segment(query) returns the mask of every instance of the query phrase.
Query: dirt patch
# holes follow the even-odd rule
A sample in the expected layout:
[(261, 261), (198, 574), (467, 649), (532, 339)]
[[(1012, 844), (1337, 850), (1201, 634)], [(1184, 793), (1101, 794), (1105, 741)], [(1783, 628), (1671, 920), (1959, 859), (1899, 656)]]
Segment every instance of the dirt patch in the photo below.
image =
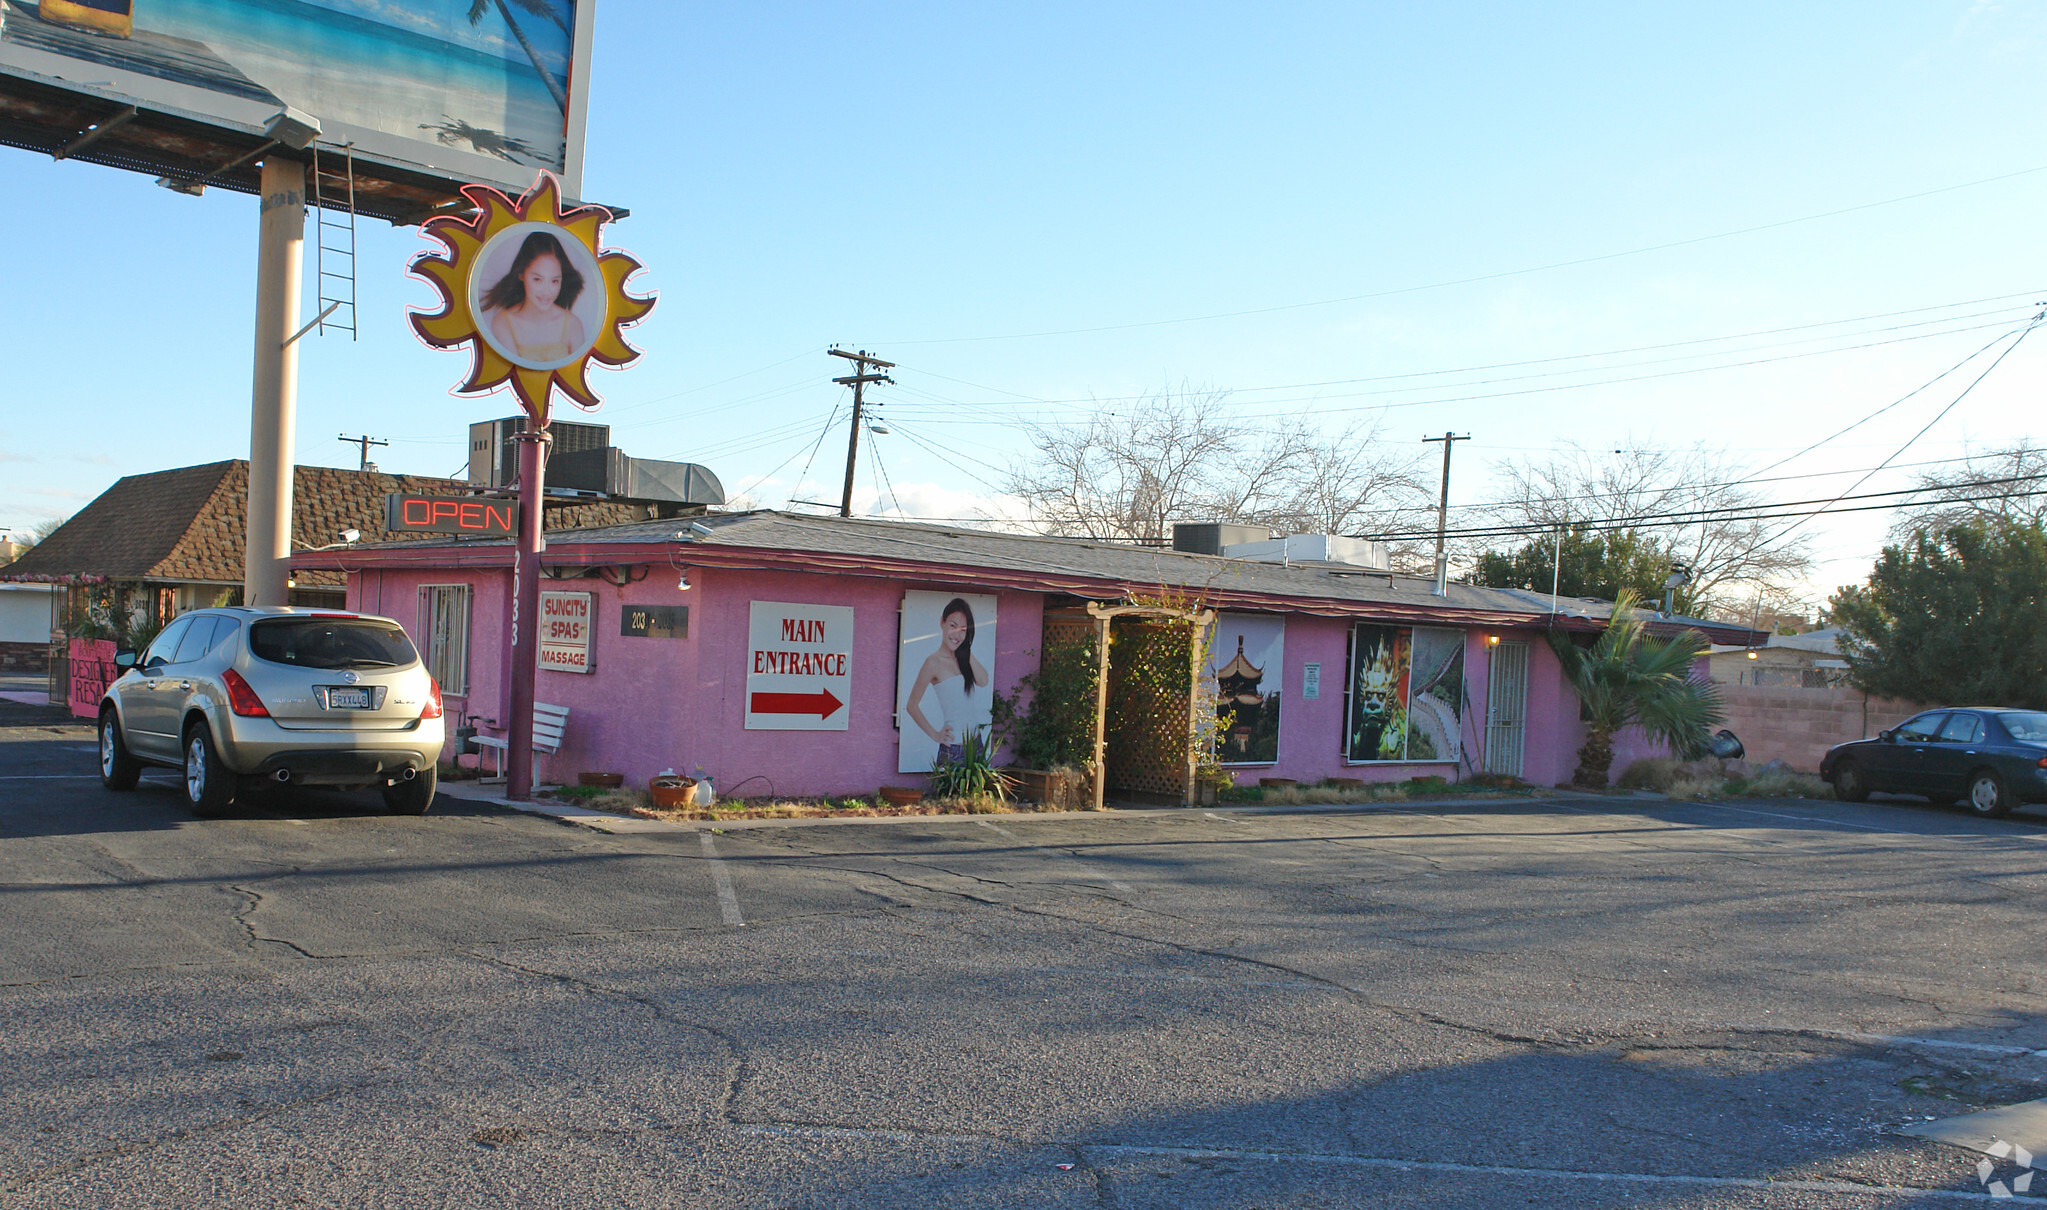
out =
[(1022, 814), (1061, 811), (1053, 804), (988, 797), (926, 799), (915, 804), (893, 805), (878, 800), (851, 797), (806, 799), (746, 798), (723, 800), (711, 807), (656, 808), (646, 791), (628, 788), (561, 787), (544, 793), (546, 797), (622, 816), (678, 822), (765, 819), (893, 817), (982, 814)]

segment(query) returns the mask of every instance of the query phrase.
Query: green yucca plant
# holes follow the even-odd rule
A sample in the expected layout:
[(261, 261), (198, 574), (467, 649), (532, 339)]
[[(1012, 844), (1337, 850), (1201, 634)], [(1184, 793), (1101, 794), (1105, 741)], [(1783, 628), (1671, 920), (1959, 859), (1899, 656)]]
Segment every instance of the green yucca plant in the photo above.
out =
[(1009, 799), (1013, 780), (994, 766), (994, 746), (976, 729), (968, 729), (962, 741), (962, 754), (958, 759), (937, 761), (930, 773), (930, 789), (934, 796), (952, 798), (993, 797), (1002, 800)]

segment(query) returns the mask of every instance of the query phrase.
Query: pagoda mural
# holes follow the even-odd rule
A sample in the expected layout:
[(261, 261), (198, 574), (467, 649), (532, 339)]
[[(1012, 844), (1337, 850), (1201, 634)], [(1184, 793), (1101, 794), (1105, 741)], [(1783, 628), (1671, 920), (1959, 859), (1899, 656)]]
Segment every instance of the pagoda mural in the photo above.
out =
[(1284, 620), (1263, 615), (1225, 613), (1218, 618), (1210, 644), (1209, 665), (1218, 716), (1222, 723), (1217, 741), (1219, 760), (1225, 764), (1268, 764), (1277, 762), (1283, 674)]

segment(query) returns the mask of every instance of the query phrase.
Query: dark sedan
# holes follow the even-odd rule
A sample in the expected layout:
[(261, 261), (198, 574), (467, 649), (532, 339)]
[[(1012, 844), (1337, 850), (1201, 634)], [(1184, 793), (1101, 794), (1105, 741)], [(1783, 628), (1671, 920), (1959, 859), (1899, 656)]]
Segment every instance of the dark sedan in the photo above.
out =
[(1838, 799), (1862, 802), (1872, 790), (1922, 795), (1937, 803), (1964, 801), (1977, 815), (2003, 816), (2022, 803), (2047, 802), (2047, 712), (1988, 708), (1957, 708), (1928, 710), (1873, 738), (1834, 746), (1821, 762), (1820, 776), (1832, 784)]

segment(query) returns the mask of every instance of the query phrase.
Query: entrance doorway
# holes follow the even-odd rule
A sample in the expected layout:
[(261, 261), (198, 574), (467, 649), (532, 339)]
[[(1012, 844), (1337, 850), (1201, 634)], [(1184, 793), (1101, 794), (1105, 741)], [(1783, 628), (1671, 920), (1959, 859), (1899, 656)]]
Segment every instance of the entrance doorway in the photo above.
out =
[(1519, 777), (1523, 772), (1528, 658), (1528, 644), (1524, 642), (1501, 642), (1492, 646), (1489, 664), (1485, 767), (1490, 773)]

